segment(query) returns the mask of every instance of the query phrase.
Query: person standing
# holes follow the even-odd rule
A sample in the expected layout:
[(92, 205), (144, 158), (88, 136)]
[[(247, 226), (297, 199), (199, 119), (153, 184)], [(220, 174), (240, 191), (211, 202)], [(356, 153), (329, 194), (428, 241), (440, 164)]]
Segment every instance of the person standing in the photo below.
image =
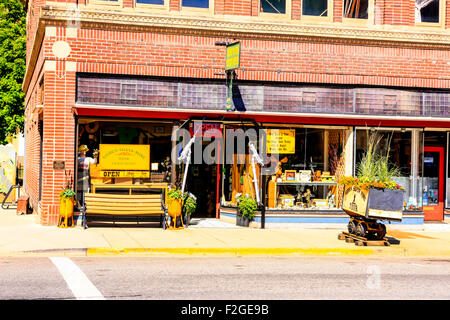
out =
[(86, 145), (81, 145), (78, 150), (79, 151), (78, 162), (77, 187), (77, 199), (79, 206), (84, 206), (84, 194), (89, 192), (90, 186), (90, 181), (89, 168), (91, 164), (97, 164), (98, 151), (94, 149), (94, 158), (86, 156), (89, 149)]

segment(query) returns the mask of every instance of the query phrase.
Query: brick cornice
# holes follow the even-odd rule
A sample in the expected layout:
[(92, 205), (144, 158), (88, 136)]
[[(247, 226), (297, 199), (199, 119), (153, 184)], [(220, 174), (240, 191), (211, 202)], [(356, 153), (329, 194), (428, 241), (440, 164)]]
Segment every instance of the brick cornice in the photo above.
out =
[[(396, 29), (391, 26), (385, 29), (377, 28), (351, 27), (340, 24), (320, 25), (310, 25), (300, 24), (296, 21), (280, 22), (255, 20), (248, 17), (243, 17), (238, 20), (219, 15), (205, 17), (191, 16), (185, 16), (177, 14), (155, 14), (114, 10), (108, 10), (90, 7), (80, 8), (79, 16), (82, 27), (116, 29), (142, 32), (151, 31), (177, 33), (185, 33), (216, 36), (245, 36), (245, 38), (263, 38), (267, 40), (277, 39), (294, 40), (307, 40), (324, 38), (328, 39), (345, 40), (355, 42), (368, 41), (382, 43), (389, 42), (397, 46), (417, 44), (423, 46), (429, 46), (434, 48), (438, 45), (450, 49), (450, 31), (445, 29), (439, 29), (435, 31), (428, 31), (423, 29), (410, 27)], [(45, 6), (41, 12), (41, 18), (48, 23), (65, 22), (72, 19), (71, 12), (63, 7)]]
[[(92, 7), (80, 7), (77, 18), (82, 28), (105, 29), (110, 30), (140, 32), (151, 32), (177, 34), (183, 34), (224, 38), (255, 39), (284, 41), (338, 43), (354, 45), (375, 46), (408, 47), (438, 50), (450, 50), (450, 31), (443, 29), (435, 31), (429, 31), (417, 28), (401, 29), (390, 28), (384, 29), (349, 27), (341, 24), (319, 25), (306, 25), (293, 21), (283, 22), (263, 21), (244, 16), (240, 19), (219, 15), (203, 17), (191, 16), (185, 16), (178, 14), (147, 13), (132, 11), (114, 10)], [(68, 21), (73, 21), (73, 10), (68, 10), (63, 6), (42, 6), (40, 14), (40, 19), (36, 38), (22, 88), (26, 91), (33, 72), (32, 67), (42, 42), (45, 26), (66, 26)]]

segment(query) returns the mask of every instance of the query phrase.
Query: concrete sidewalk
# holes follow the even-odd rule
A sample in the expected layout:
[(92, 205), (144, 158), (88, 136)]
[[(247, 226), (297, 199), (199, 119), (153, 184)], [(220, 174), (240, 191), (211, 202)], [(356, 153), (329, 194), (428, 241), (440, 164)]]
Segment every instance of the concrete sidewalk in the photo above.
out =
[(110, 255), (211, 255), (273, 255), (282, 256), (321, 255), (325, 256), (348, 255), (372, 256), (409, 257), (413, 256), (450, 258), (450, 224), (404, 225), (387, 225), (388, 237), (400, 243), (385, 247), (377, 246), (358, 247), (354, 244), (337, 239), (339, 232), (347, 229), (345, 224), (300, 224), (266, 225), (266, 229), (247, 228), (237, 227), (231, 223), (215, 219), (194, 219), (191, 227), (180, 230), (164, 230), (157, 227), (115, 226), (92, 226), (85, 230), (80, 226), (72, 228), (59, 228), (55, 226), (41, 226), (36, 215), (16, 215), (16, 209), (0, 209), (0, 256), (23, 255), (56, 255), (79, 256)]

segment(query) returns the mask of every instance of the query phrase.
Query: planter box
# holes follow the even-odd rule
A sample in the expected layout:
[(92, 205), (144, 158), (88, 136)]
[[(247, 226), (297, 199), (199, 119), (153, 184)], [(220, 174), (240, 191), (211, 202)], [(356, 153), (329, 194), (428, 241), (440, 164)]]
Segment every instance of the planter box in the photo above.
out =
[(243, 218), (242, 215), (239, 214), (239, 211), (236, 215), (236, 225), (238, 226), (249, 227), (250, 220), (247, 218)]
[(371, 219), (375, 219), (397, 221), (402, 221), (403, 203), (403, 190), (381, 189), (374, 188), (362, 189), (356, 186), (347, 186), (344, 191), (342, 209), (350, 215), (356, 216), (360, 216)]

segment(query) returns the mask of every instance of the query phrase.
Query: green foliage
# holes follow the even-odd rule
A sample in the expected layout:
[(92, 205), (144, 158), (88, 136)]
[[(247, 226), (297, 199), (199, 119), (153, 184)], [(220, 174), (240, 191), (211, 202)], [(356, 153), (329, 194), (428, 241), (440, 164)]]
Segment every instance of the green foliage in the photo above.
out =
[(74, 198), (75, 196), (75, 191), (74, 193), (73, 189), (63, 189), (65, 190), (61, 191), (59, 195), (60, 199), (67, 198)]
[(189, 193), (185, 193), (184, 196), (183, 210), (185, 214), (190, 216), (191, 214), (195, 212), (197, 204), (196, 199), (196, 198), (193, 194)]
[(181, 190), (177, 189), (171, 189), (169, 190), (167, 195), (168, 195), (169, 200), (181, 199), (182, 197), (182, 195)]
[(389, 161), (391, 139), (392, 141), (392, 135), (388, 137), (385, 150), (381, 150), (380, 145), (380, 141), (384, 137), (377, 132), (373, 132), (368, 135), (367, 151), (365, 152), (361, 161), (357, 166), (357, 176), (362, 183), (369, 182), (380, 182), (385, 183), (392, 182), (394, 177), (399, 177), (401, 174), (400, 169)]
[(0, 143), (5, 145), (7, 135), (15, 135), (19, 129), (23, 133), (24, 119), (24, 93), (22, 90), (22, 83), (25, 72), (26, 54), (26, 13), (20, 0), (0, 0), (0, 40), (1, 44), (0, 51)]
[(257, 201), (247, 196), (240, 196), (238, 200), (238, 205), (239, 211), (243, 218), (247, 217), (250, 221), (254, 221), (255, 213), (257, 209)]
[[(402, 188), (394, 180), (395, 177), (401, 176), (401, 172), (399, 168), (389, 161), (390, 153), (390, 146), (392, 138), (392, 134), (388, 137), (385, 149), (380, 149), (380, 143), (383, 137), (382, 135), (377, 132), (368, 133), (367, 147), (362, 159), (356, 168), (357, 184), (364, 185), (372, 184), (374, 186), (378, 186), (381, 188), (397, 189)], [(346, 179), (344, 176), (343, 183), (354, 183), (351, 178)]]

